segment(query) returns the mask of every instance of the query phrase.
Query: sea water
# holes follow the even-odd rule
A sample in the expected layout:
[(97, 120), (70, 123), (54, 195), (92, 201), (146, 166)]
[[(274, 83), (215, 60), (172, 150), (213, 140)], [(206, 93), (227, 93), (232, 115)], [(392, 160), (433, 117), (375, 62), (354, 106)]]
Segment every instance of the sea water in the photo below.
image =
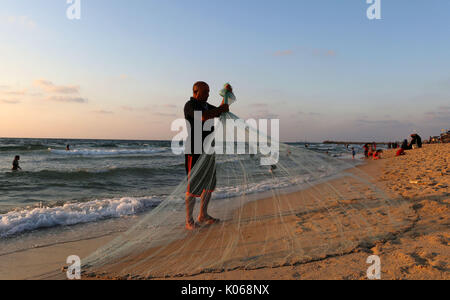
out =
[[(170, 147), (171, 141), (89, 140), (46, 139), (7, 139), (0, 139), (0, 239), (15, 237), (23, 234), (56, 227), (65, 227), (133, 216), (157, 207), (185, 178), (184, 155), (173, 155)], [(257, 182), (243, 192), (238, 183), (228, 178), (218, 186), (213, 199), (222, 199), (238, 196), (243, 193), (257, 193), (267, 191), (273, 188), (284, 188), (293, 183), (310, 180), (306, 177), (292, 178), (285, 182), (272, 183), (266, 169), (260, 169), (255, 165), (254, 177)], [(309, 144), (308, 150), (327, 153), (331, 156), (351, 160), (351, 148), (337, 145)], [(21, 155), (20, 164), (22, 170), (18, 172), (11, 171), (12, 161), (16, 155)], [(223, 168), (232, 167), (235, 159), (226, 157), (218, 162)], [(306, 148), (302, 142), (290, 146)], [(70, 145), (70, 151), (66, 151), (66, 145)]]

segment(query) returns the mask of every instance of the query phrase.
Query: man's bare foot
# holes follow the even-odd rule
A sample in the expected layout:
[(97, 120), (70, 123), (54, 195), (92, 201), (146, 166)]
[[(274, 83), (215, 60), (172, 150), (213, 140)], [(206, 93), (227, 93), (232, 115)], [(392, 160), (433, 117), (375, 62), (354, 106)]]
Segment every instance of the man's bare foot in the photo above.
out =
[(185, 230), (189, 230), (191, 231), (196, 229), (200, 227), (198, 223), (197, 225), (197, 223), (193, 221), (188, 221), (190, 222), (186, 222), (185, 228), (187, 229)]
[(208, 215), (204, 217), (200, 217), (199, 215), (198, 222), (198, 223), (203, 224), (205, 224), (210, 225), (215, 224), (220, 222), (220, 220), (212, 217)]

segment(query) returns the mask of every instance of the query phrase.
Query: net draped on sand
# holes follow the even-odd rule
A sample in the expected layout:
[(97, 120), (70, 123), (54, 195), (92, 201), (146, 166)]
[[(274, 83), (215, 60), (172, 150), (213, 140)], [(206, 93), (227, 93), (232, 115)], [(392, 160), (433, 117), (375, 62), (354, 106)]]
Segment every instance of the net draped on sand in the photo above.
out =
[[(217, 187), (209, 206), (209, 215), (222, 219), (220, 223), (190, 231), (185, 230), (185, 196), (188, 183), (187, 178), (156, 208), (146, 213), (135, 226), (83, 260), (86, 269), (100, 274), (104, 273), (114, 276), (137, 276), (141, 278), (158, 278), (242, 269), (255, 269), (291, 265), (350, 252), (357, 248), (389, 237), (405, 228), (404, 215), (409, 213), (409, 209), (397, 200), (391, 199), (371, 183), (370, 176), (355, 168), (348, 162), (306, 149), (279, 143), (279, 159), (275, 170), (270, 171), (270, 166), (261, 166), (261, 155), (215, 154)], [(191, 176), (201, 176), (214, 160), (203, 154), (191, 172)], [(271, 138), (256, 128), (251, 128), (239, 122), (242, 130), (264, 136), (272, 143)], [(238, 119), (235, 115), (228, 113), (221, 117), (220, 122), (224, 125), (227, 119)], [(195, 218), (200, 204), (198, 199), (194, 213)], [(336, 175), (340, 180), (331, 180)], [(256, 196), (263, 199), (255, 202)]]

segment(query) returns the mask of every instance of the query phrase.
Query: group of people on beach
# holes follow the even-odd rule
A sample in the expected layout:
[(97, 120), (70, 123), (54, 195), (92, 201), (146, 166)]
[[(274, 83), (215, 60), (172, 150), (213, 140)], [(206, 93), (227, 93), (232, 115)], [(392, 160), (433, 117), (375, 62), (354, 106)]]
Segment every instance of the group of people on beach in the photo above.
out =
[(375, 142), (371, 143), (372, 144), (366, 143), (363, 147), (364, 151), (364, 155), (366, 159), (373, 158), (371, 159), (377, 160), (381, 158), (381, 155), (383, 151), (382, 149), (377, 149), (377, 145)]
[[(418, 148), (422, 148), (423, 143), (421, 138), (419, 134), (414, 133), (410, 135), (410, 142), (406, 138), (401, 144), (398, 142), (390, 142), (386, 145), (388, 149), (397, 149), (396, 156), (406, 155), (405, 151)], [(363, 145), (364, 155), (365, 158), (368, 159), (372, 158), (372, 159), (376, 160), (380, 159), (383, 152), (383, 149), (377, 149), (377, 145), (374, 141), (373, 143), (367, 143)], [(356, 152), (352, 146), (352, 154), (354, 160)]]
[[(421, 136), (416, 133), (410, 134), (410, 142), (406, 138), (401, 144), (398, 142), (391, 142), (387, 144), (388, 149), (397, 149), (396, 156), (406, 155), (405, 151), (418, 148), (422, 148), (422, 141)], [(365, 159), (369, 159), (371, 158), (375, 160), (381, 159), (382, 149), (377, 149), (377, 145), (374, 141), (373, 143), (367, 143), (363, 145)], [(353, 147), (352, 149), (353, 159), (355, 156), (355, 152)]]
[(417, 148), (422, 148), (422, 140), (420, 136), (416, 133), (410, 134), (411, 140), (409, 143), (407, 139), (404, 139), (404, 140), (401, 145), (398, 149), (396, 153), (396, 156), (401, 156), (406, 154), (405, 151)]

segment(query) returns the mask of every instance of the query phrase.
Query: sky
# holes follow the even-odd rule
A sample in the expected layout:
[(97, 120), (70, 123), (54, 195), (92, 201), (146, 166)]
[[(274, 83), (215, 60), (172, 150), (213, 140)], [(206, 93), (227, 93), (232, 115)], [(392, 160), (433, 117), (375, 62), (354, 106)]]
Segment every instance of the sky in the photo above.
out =
[(211, 89), (210, 103), (217, 106), (221, 101), (218, 92), (227, 81), (233, 85), (238, 102), (231, 107), (232, 112), (244, 119), (255, 118), (280, 119), (280, 140), (319, 142), (325, 140), (379, 141), (400, 140), (415, 131), (427, 138), (450, 126), (450, 0), (381, 0), (381, 20), (368, 20), (366, 12), (369, 6), (365, 0), (282, 0), (278, 1), (258, 0), (140, 0), (130, 1), (108, 0), (81, 0), (80, 20), (69, 20), (65, 12), (69, 6), (66, 0), (0, 0), (0, 137), (132, 139), (171, 140), (177, 133), (171, 131), (171, 123), (178, 118), (183, 118), (183, 107), (192, 94), (192, 84), (200, 80), (208, 82)]

